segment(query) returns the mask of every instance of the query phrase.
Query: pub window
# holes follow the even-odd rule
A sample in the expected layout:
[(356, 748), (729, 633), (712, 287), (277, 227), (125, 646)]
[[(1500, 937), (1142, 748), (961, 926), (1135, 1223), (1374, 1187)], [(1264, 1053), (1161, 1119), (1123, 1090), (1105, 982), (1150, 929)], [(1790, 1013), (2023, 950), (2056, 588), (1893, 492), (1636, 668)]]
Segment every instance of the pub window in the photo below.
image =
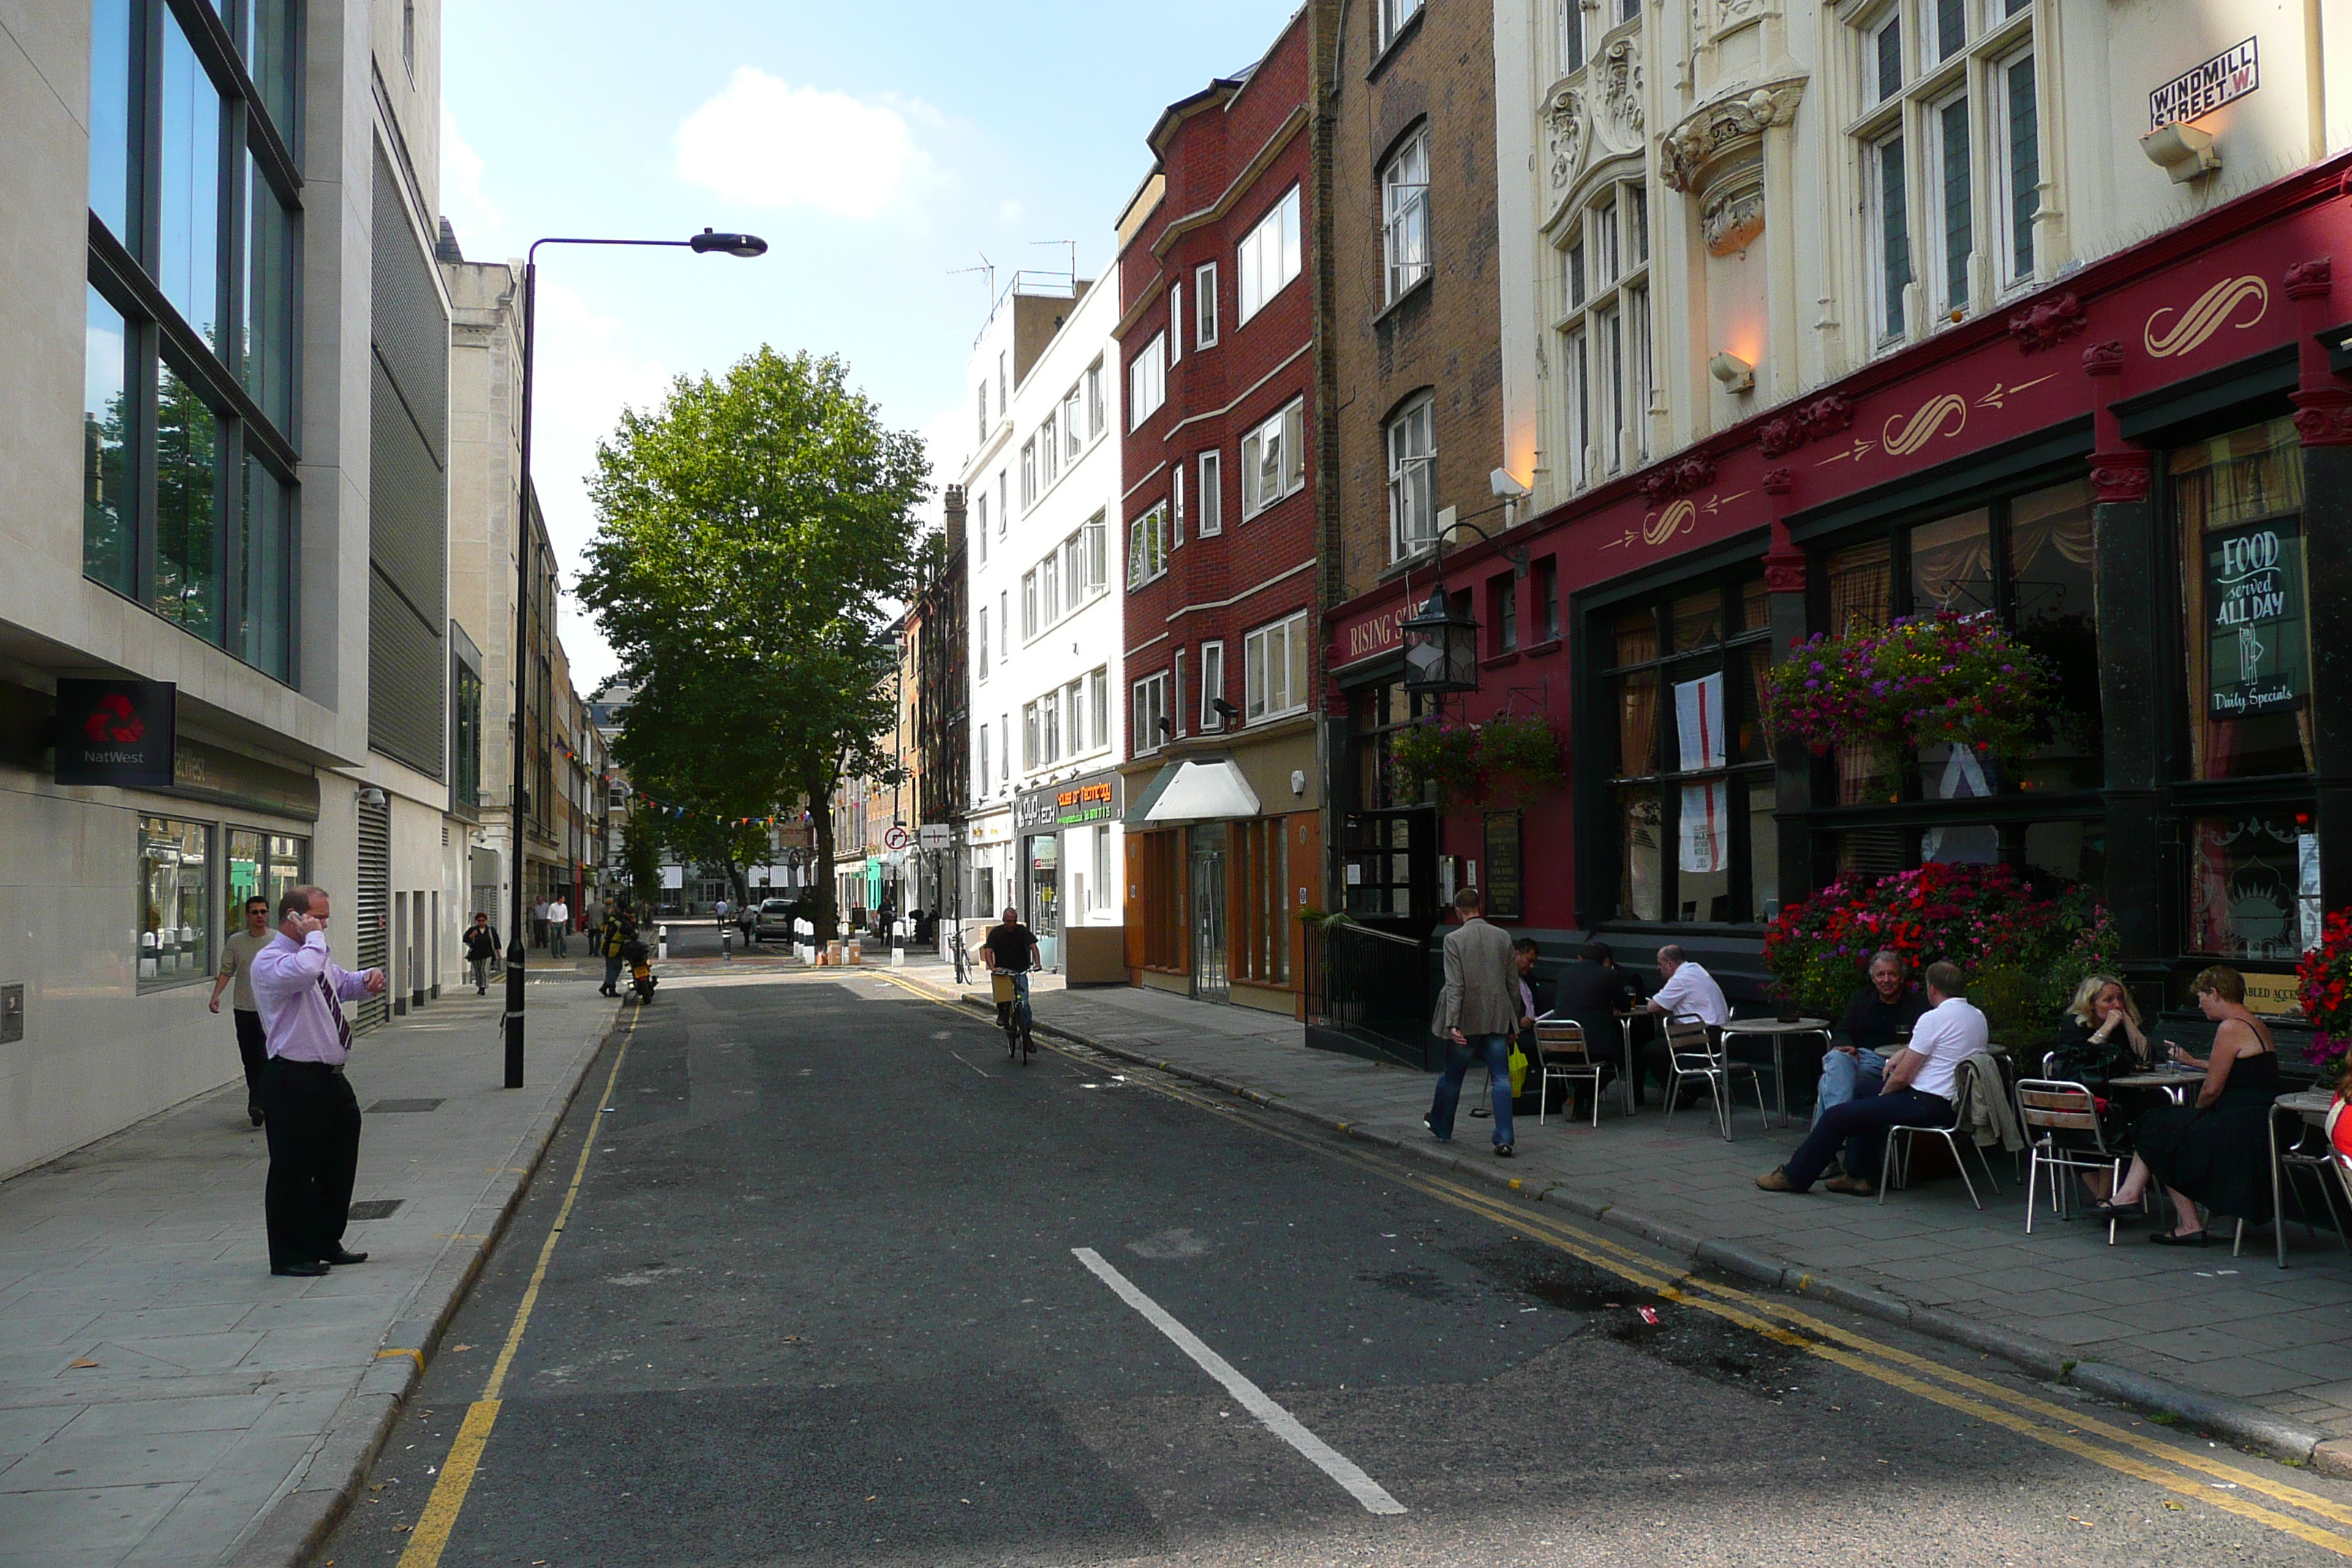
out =
[(1559, 635), (1557, 557), (1547, 557), (1534, 563), (1532, 573), (1535, 588), (1535, 613), (1538, 639), (1540, 643), (1557, 640)]
[(2185, 616), (2189, 777), (2220, 780), (2306, 773), (2315, 767), (2309, 692), (2310, 658), (2303, 534), (2304, 477), (2301, 448), (2290, 419), (2280, 418), (2178, 449), (2168, 458), (2170, 490), (2179, 531)]
[(1351, 699), (1351, 725), (1354, 731), (1356, 767), (1356, 804), (1360, 810), (1376, 811), (1423, 805), (1422, 799), (1401, 792), (1391, 752), (1395, 735), (1423, 716), (1431, 699), (1418, 693), (1408, 695), (1401, 679), (1360, 689)]
[[(2048, 731), (2012, 778), (1996, 763), (1948, 746), (1925, 747), (1894, 777), (1865, 747), (1840, 746), (1832, 753), (1840, 805), (1889, 805), (1909, 800), (1948, 801), (2023, 791), (2089, 790), (2102, 784), (2103, 760), (2093, 578), (2093, 500), (2086, 481), (2074, 479), (1848, 543), (1822, 556), (1822, 628), (1834, 634), (1942, 610), (1993, 614), (2020, 643), (2040, 655), (2053, 678), (2053, 712)], [(1925, 859), (1968, 858), (1949, 836), (1923, 846)]]
[(1667, 595), (1622, 608), (1596, 625), (1610, 732), (1615, 919), (1657, 922), (1747, 923), (1779, 913), (1775, 781), (1759, 720), (1761, 679), (1770, 660), (1769, 600), (1762, 580), (1733, 578), (1686, 584)]
[(2295, 812), (2258, 806), (2221, 816), (2195, 818), (2189, 824), (2189, 951), (2236, 960), (2294, 961), (2322, 937), (2316, 850), (2310, 827)]
[(1515, 652), (1518, 646), (1517, 588), (1516, 577), (1512, 573), (1503, 573), (1490, 579), (1487, 587), (1489, 617), (1494, 629), (1494, 654)]

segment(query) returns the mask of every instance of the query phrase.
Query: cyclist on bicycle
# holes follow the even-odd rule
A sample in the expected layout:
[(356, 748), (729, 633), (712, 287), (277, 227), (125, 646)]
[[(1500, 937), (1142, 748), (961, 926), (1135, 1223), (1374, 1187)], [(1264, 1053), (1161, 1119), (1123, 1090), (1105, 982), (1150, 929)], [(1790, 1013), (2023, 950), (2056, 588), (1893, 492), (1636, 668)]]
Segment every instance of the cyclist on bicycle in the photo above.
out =
[[(1002, 922), (987, 931), (982, 951), (982, 962), (992, 971), (1011, 974), (1016, 998), (1025, 1001), (1029, 991), (1028, 973), (1038, 966), (1039, 946), (1034, 932), (1021, 922), (1018, 910), (1009, 906), (1002, 911)], [(997, 1022), (1001, 1028), (1008, 1023), (1013, 1005), (1013, 1000), (997, 1004)]]

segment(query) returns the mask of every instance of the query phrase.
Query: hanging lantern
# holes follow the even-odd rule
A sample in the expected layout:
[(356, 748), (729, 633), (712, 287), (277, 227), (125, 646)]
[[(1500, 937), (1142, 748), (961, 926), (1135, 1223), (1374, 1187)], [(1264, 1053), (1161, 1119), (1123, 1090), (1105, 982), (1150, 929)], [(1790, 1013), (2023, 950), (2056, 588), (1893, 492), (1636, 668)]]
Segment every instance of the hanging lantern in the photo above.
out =
[(1441, 584), (1414, 616), (1401, 624), (1406, 669), (1403, 684), (1407, 692), (1437, 693), (1473, 691), (1478, 688), (1477, 650), (1478, 622), (1465, 610), (1454, 609)]

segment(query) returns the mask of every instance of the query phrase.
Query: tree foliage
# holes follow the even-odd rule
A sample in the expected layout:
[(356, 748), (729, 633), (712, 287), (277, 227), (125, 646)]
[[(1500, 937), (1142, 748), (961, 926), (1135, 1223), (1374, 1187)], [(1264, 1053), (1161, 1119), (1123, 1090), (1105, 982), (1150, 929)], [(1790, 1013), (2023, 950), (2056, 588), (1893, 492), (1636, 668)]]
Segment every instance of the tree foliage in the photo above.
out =
[(728, 826), (805, 801), (817, 831), (820, 935), (833, 934), (831, 795), (845, 776), (894, 782), (891, 615), (911, 589), (920, 531), (915, 510), (929, 493), (929, 466), (918, 436), (885, 429), (872, 403), (851, 389), (841, 360), (761, 349), (718, 377), (679, 378), (655, 411), (626, 411), (612, 437), (600, 445), (591, 491), (600, 521), (579, 589), (635, 687), (614, 751), (637, 787), (687, 809), (663, 830), (677, 847), (734, 868), (760, 849)]

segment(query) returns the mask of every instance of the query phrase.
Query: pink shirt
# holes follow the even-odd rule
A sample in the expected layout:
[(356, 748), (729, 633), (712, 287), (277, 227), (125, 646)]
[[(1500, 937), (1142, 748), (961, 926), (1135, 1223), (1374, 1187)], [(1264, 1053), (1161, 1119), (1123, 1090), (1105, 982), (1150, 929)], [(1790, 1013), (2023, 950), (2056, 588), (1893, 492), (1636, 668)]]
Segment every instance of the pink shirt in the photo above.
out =
[(350, 1029), (340, 1006), (341, 1000), (355, 1000), (366, 995), (366, 975), (341, 969), (331, 962), (325, 932), (313, 931), (299, 944), (291, 941), (280, 931), (252, 958), (249, 967), (254, 993), (266, 1034), (268, 1056), (290, 1060), (341, 1066), (349, 1058)]

